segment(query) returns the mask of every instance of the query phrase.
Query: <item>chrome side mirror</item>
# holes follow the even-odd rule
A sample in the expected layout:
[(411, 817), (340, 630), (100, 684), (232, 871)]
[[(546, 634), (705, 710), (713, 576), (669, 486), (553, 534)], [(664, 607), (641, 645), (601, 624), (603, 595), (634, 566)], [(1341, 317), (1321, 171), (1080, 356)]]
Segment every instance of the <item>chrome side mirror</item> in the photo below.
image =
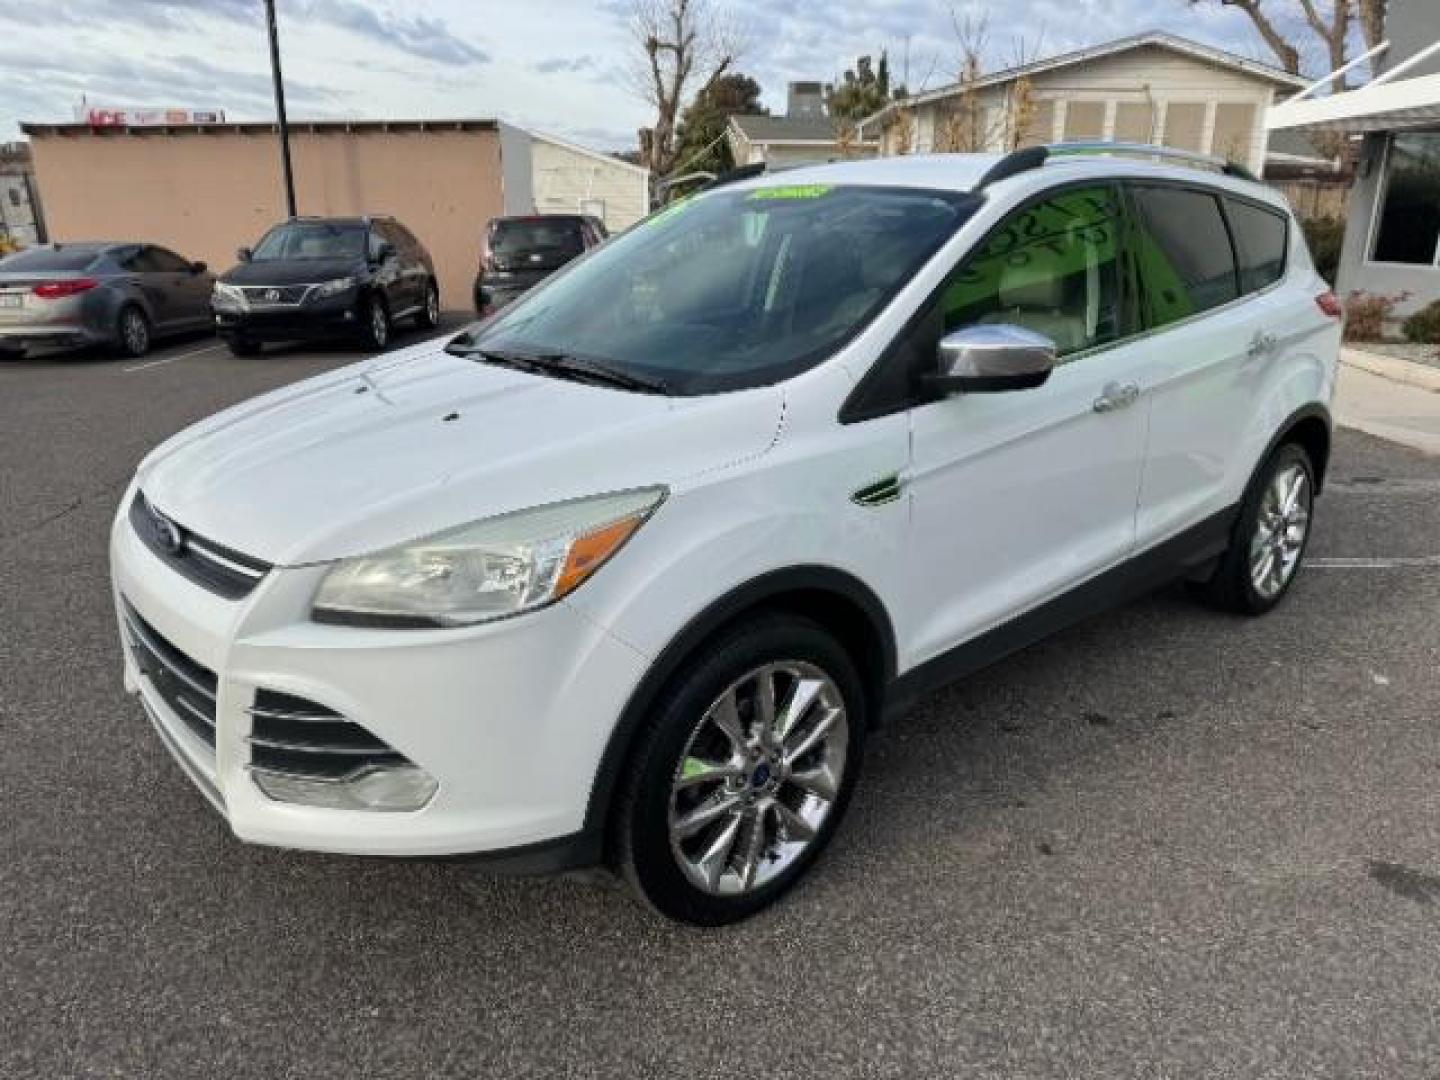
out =
[(981, 392), (1001, 392), (1038, 387), (1047, 380), (1056, 363), (1057, 347), (1054, 341), (1042, 334), (1014, 325), (972, 325), (950, 332), (941, 339), (938, 348), (938, 372), (930, 378), (931, 385), (946, 394)]

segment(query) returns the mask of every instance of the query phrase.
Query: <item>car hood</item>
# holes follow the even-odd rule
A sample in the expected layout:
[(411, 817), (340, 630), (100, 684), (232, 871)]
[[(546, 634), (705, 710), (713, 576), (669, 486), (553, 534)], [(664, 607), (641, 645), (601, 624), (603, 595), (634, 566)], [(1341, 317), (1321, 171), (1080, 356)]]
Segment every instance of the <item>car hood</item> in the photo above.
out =
[(364, 259), (354, 258), (332, 259), (271, 260), (238, 264), (223, 274), (220, 280), (226, 284), (239, 285), (285, 285), (321, 282), (365, 272)]
[(217, 414), (172, 438), (141, 462), (138, 485), (159, 510), (204, 538), (277, 565), (300, 565), (370, 552), (496, 514), (571, 498), (655, 484), (671, 484), (763, 454), (773, 444), (780, 426), (783, 395), (774, 387), (706, 397), (674, 398), (616, 390), (525, 373), (450, 355), (431, 342), (284, 388)]

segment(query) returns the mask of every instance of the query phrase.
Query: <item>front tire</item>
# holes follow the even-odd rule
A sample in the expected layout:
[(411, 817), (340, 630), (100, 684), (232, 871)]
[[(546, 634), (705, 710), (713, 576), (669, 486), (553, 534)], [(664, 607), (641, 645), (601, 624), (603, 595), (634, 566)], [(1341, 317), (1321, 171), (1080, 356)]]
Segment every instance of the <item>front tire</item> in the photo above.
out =
[(391, 326), (388, 312), (383, 301), (377, 296), (372, 295), (366, 302), (363, 308), (360, 336), (361, 343), (365, 348), (376, 351), (382, 351), (388, 346), (391, 336)]
[(439, 324), (440, 318), (440, 303), (437, 285), (432, 281), (427, 286), (425, 302), (420, 312), (416, 317), (416, 326), (423, 330), (435, 329)]
[(230, 339), (226, 343), (231, 354), (238, 358), (244, 358), (256, 356), (261, 352), (261, 345), (253, 341), (242, 339)]
[(142, 310), (133, 303), (122, 308), (117, 317), (116, 328), (116, 337), (117, 347), (122, 356), (133, 359), (145, 356), (150, 350), (152, 340), (150, 323)]
[(1315, 484), (1314, 464), (1303, 447), (1289, 442), (1279, 447), (1256, 475), (1241, 508), (1229, 546), (1210, 578), (1194, 587), (1202, 599), (1218, 609), (1258, 616), (1272, 610), (1285, 596), (1299, 573), (1311, 530)]
[(643, 900), (666, 917), (697, 925), (722, 925), (746, 918), (774, 902), (803, 876), (827, 845), (845, 812), (860, 769), (868, 717), (861, 679), (847, 651), (820, 626), (799, 616), (771, 614), (740, 622), (697, 652), (656, 704), (640, 735), (622, 787), (613, 846), (619, 871)]

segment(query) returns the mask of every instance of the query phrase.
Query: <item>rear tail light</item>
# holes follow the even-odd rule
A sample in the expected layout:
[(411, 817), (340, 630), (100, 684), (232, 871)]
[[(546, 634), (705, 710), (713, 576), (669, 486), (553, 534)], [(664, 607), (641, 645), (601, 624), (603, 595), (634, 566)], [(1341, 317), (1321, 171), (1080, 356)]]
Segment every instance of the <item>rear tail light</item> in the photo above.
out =
[(44, 299), (61, 299), (82, 293), (95, 288), (100, 284), (97, 279), (87, 277), (83, 278), (41, 283), (34, 286), (32, 292), (38, 297)]
[(1343, 309), (1341, 301), (1333, 291), (1328, 290), (1316, 297), (1316, 302), (1321, 311), (1327, 316), (1334, 319), (1342, 319)]

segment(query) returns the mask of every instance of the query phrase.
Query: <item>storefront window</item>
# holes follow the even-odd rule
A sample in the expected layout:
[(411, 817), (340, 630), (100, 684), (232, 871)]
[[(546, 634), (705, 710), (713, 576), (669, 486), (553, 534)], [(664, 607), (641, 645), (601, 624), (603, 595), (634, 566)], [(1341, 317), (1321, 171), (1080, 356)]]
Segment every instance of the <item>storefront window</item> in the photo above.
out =
[(1388, 159), (1388, 172), (1372, 258), (1378, 262), (1435, 265), (1440, 244), (1440, 133), (1409, 133), (1394, 135)]

